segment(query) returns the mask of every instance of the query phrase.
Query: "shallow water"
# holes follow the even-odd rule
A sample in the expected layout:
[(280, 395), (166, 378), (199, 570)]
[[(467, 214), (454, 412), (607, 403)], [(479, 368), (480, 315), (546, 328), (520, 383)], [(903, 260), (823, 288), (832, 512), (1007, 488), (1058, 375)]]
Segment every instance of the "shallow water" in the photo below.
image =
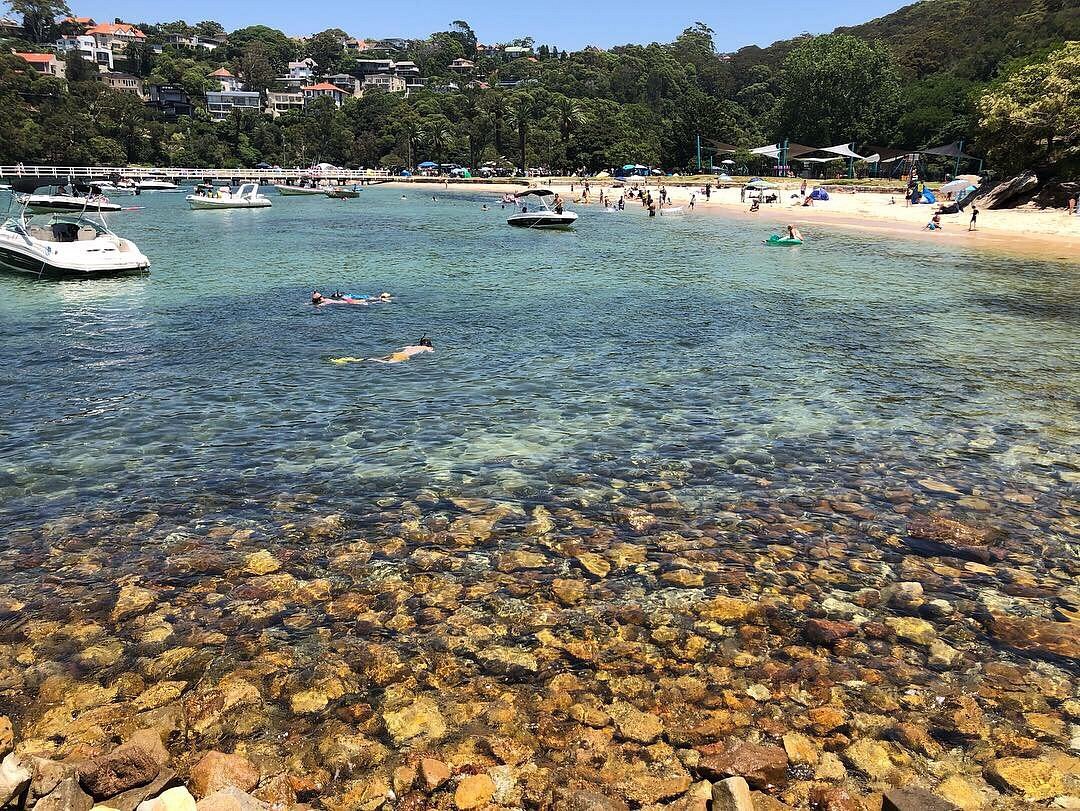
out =
[[(482, 213), (479, 197), (369, 189), (352, 201), (275, 197), (272, 210), (190, 213), (181, 195), (143, 195), (145, 210), (112, 216), (111, 224), (152, 258), (152, 274), (140, 279), (48, 283), (0, 277), (0, 348), (6, 381), (0, 391), (0, 566), (3, 596), (48, 619), (104, 621), (121, 578), (158, 590), (178, 636), (216, 632), (239, 644), (224, 660), (248, 659), (285, 637), (312, 658), (325, 649), (318, 627), (358, 640), (390, 638), (411, 656), (437, 650), (431, 628), (465, 606), (528, 648), (530, 593), (574, 569), (573, 555), (629, 540), (646, 549), (647, 564), (616, 568), (567, 623), (579, 629), (625, 602), (659, 606), (694, 592), (757, 595), (772, 587), (828, 594), (770, 552), (775, 543), (795, 544), (819, 570), (831, 569), (842, 592), (901, 580), (905, 556), (881, 539), (904, 529), (909, 512), (938, 512), (1007, 530), (1012, 568), (1039, 580), (1049, 598), (1021, 601), (1014, 577), (983, 574), (937, 582), (938, 594), (1045, 618), (1075, 576), (1080, 458), (1080, 276), (1075, 265), (1008, 259), (943, 247), (805, 228), (808, 245), (795, 249), (763, 247), (768, 226), (703, 214), (650, 220), (635, 206), (618, 215), (585, 210), (574, 233), (509, 229), (498, 205)], [(316, 610), (253, 616), (240, 609), (266, 600), (229, 567), (266, 547), (300, 580), (329, 576), (333, 594), (359, 592), (390, 600), (395, 577), (422, 627), (389, 629)], [(330, 364), (330, 357), (383, 355), (427, 333), (438, 351), (399, 365)], [(315, 308), (306, 302), (312, 288), (397, 296), (389, 306)], [(118, 662), (81, 664), (80, 677), (105, 679), (156, 649), (115, 628), (127, 647)], [(444, 555), (426, 568), (387, 541), (414, 515), (425, 530), (415, 545)], [(548, 564), (513, 577), (494, 573), (498, 551), (536, 548)], [(478, 590), (442, 606), (417, 583), (430, 576)], [(555, 515), (555, 528), (542, 545), (524, 532), (528, 514), (542, 504)], [(678, 589), (655, 574), (697, 565), (704, 585)], [(478, 530), (459, 523), (471, 515), (491, 516), (492, 504), (509, 510)], [(620, 511), (641, 509), (660, 523), (637, 529)], [(786, 519), (814, 524), (797, 543)], [(929, 478), (956, 489), (947, 495), (917, 484)], [(836, 502), (861, 504), (864, 514), (830, 508)], [(226, 602), (202, 602), (207, 588)]]

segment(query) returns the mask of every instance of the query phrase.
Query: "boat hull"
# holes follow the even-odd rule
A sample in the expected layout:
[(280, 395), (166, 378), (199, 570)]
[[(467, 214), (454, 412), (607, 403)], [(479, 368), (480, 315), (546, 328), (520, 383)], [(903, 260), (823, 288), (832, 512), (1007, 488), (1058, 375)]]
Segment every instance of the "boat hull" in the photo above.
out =
[(537, 212), (533, 213), (521, 213), (510, 216), (506, 221), (510, 226), (531, 229), (556, 230), (566, 230), (574, 226), (578, 217), (572, 212), (561, 214), (557, 214), (553, 212)]
[(29, 248), (23, 249), (5, 242), (0, 242), (0, 270), (38, 278), (97, 278), (148, 274), (150, 271), (149, 260), (140, 254), (135, 258), (122, 258), (115, 261), (104, 262), (91, 266), (75, 267), (58, 257), (51, 258)]
[(281, 196), (325, 195), (328, 192), (324, 189), (305, 187), (300, 187), (281, 185), (275, 185), (274, 187)]
[(31, 213), (59, 213), (88, 211), (98, 213), (110, 213), (122, 211), (122, 206), (114, 203), (103, 201), (92, 201), (88, 202), (75, 198), (68, 200), (58, 198), (32, 197), (26, 207)]
[(272, 202), (267, 198), (240, 201), (205, 199), (189, 196), (187, 200), (192, 210), (222, 210), (267, 208), (272, 206)]

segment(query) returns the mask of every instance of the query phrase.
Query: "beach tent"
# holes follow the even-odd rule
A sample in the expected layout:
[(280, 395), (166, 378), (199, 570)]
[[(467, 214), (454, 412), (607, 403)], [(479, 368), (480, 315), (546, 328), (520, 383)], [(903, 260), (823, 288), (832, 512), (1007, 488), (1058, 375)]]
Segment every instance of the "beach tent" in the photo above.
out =
[(720, 175), (716, 178), (718, 182), (732, 182), (733, 178), (725, 173)]
[(813, 199), (817, 201), (828, 201), (829, 197), (828, 193), (824, 189), (818, 188), (812, 191), (809, 196)]
[(746, 184), (746, 188), (751, 189), (769, 189), (776, 188), (776, 184), (760, 179), (755, 179)]

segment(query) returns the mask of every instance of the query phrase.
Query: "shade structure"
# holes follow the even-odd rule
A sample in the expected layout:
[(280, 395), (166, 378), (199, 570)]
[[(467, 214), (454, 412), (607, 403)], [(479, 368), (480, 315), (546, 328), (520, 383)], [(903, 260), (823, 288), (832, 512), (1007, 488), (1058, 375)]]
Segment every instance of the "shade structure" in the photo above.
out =
[(921, 150), (921, 154), (934, 155), (955, 158), (974, 159), (974, 157), (963, 152), (961, 146), (962, 142), (958, 141), (945, 146)]
[(435, 168), (439, 165), (432, 161), (426, 161), (418, 164), (418, 168)]
[(777, 185), (764, 180), (756, 180), (749, 182), (746, 186), (746, 188), (755, 189), (765, 189), (776, 188)]
[(725, 159), (720, 162), (721, 164), (726, 165), (734, 165), (736, 161), (729, 159)]

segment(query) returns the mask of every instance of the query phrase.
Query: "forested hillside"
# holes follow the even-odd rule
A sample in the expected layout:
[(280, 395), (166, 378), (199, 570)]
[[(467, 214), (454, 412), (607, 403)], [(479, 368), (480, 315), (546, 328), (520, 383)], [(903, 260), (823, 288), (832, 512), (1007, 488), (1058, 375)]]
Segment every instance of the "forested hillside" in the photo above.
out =
[[(428, 159), (474, 166), (488, 160), (559, 170), (607, 168), (634, 161), (681, 171), (696, 166), (696, 136), (746, 149), (781, 138), (821, 146), (847, 142), (914, 148), (964, 139), (967, 150), (1009, 169), (1028, 161), (1072, 171), (1080, 144), (1080, 104), (1072, 81), (1080, 58), (1063, 44), (1080, 38), (1080, 0), (924, 0), (887, 16), (824, 36), (809, 36), (718, 55), (710, 29), (698, 22), (673, 41), (567, 53), (554, 45), (539, 45), (530, 56), (508, 59), (477, 48), (477, 34), (461, 20), (423, 40), (408, 42), (404, 53), (365, 53), (362, 58), (388, 56), (415, 61), (428, 79), (428, 89), (408, 95), (370, 90), (339, 107), (322, 100), (274, 119), (257, 112), (233, 112), (225, 123), (212, 123), (203, 109), (210, 71), (225, 65), (255, 90), (270, 91), (290, 60), (311, 55), (325, 73), (354, 71), (356, 56), (343, 52), (337, 28), (299, 41), (261, 23), (229, 33), (225, 45), (212, 53), (164, 45), (157, 54), (151, 46), (180, 30), (216, 30), (216, 23), (137, 23), (147, 34), (148, 44), (130, 48), (120, 66), (147, 82), (182, 85), (197, 106), (193, 116), (165, 122), (154, 111), (97, 83), (92, 67), (68, 60), (68, 81), (39, 75), (17, 56), (0, 57), (0, 162), (129, 162), (195, 165), (251, 165), (261, 160), (293, 165), (318, 159), (355, 166), (407, 166)], [(8, 41), (6, 50), (48, 50), (50, 30), (39, 43)], [(475, 62), (475, 73), (466, 79), (449, 68), (460, 57)], [(1048, 91), (1032, 85), (1032, 77), (1057, 77)]]

